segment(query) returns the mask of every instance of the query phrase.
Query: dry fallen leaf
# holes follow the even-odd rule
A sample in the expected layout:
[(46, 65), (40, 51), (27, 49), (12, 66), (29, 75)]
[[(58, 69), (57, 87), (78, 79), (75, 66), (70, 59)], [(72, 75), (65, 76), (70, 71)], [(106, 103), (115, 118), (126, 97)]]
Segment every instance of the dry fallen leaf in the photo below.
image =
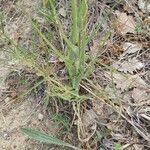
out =
[(123, 35), (124, 35), (129, 32), (130, 33), (135, 33), (135, 30), (136, 24), (132, 16), (125, 14), (127, 13), (118, 12), (120, 11), (115, 11), (115, 13), (117, 16), (116, 22), (115, 25), (116, 30)]
[(148, 95), (145, 89), (134, 88), (132, 92), (132, 98), (134, 99), (134, 103), (140, 103), (142, 101), (147, 100), (148, 96)]
[(147, 88), (148, 86), (144, 80), (143, 79), (142, 80), (140, 76), (136, 74), (137, 75), (133, 75), (118, 73), (113, 73), (112, 75), (109, 73), (107, 73), (106, 76), (107, 77), (111, 80), (112, 80), (112, 76), (113, 76), (113, 80), (116, 85), (116, 88), (122, 90), (120, 91), (125, 91), (129, 89), (130, 88), (138, 87), (139, 88)]
[(126, 73), (130, 73), (133, 74), (133, 72), (138, 70), (144, 67), (144, 64), (139, 61), (135, 58), (127, 60), (126, 60), (122, 62), (120, 61), (114, 63), (113, 66), (115, 68), (119, 71)]
[(142, 44), (137, 44), (139, 43), (134, 44), (129, 42), (125, 42), (123, 45), (124, 55), (129, 54), (135, 53), (136, 52), (142, 49)]

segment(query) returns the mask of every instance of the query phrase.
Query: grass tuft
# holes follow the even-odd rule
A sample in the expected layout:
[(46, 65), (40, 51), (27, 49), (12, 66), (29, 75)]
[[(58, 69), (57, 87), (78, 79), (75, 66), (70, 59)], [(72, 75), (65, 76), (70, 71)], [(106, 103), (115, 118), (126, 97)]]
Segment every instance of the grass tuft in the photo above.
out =
[[(43, 32), (41, 25), (36, 19), (29, 16), (30, 21), (32, 25), (33, 32), (34, 34), (32, 44), (32, 48), (30, 49), (25, 48), (10, 38), (6, 33), (2, 32), (4, 39), (10, 43), (10, 50), (9, 54), (20, 63), (29, 67), (33, 68), (38, 76), (42, 76), (43, 80), (39, 82), (22, 94), (24, 96), (44, 82), (47, 86), (46, 93), (45, 104), (47, 107), (50, 100), (49, 96), (53, 99), (57, 98), (62, 101), (68, 101), (72, 107), (74, 112), (74, 116), (77, 120), (77, 129), (78, 139), (83, 143), (88, 139), (87, 141), (93, 137), (87, 137), (85, 138), (83, 125), (82, 124), (82, 107), (81, 103), (88, 100), (98, 99), (111, 106), (119, 112), (118, 108), (114, 106), (113, 102), (108, 101), (108, 94), (100, 87), (96, 85), (89, 79), (95, 68), (95, 65), (98, 59), (98, 57), (103, 51), (106, 42), (111, 34), (111, 28), (107, 33), (104, 38), (99, 44), (99, 48), (94, 56), (89, 53), (87, 54), (86, 50), (91, 42), (97, 34), (101, 27), (103, 22), (98, 22), (94, 24), (94, 29), (90, 34), (88, 30), (89, 8), (89, 0), (70, 0), (71, 12), (71, 28), (69, 33), (65, 32), (54, 0), (43, 0), (43, 8), (39, 11), (41, 16), (45, 19), (49, 26), (53, 27), (52, 33)], [(56, 138), (50, 136), (44, 133), (27, 128), (23, 128), (20, 130), (32, 138), (41, 142), (65, 146), (78, 150), (80, 149), (75, 147)], [(54, 119), (62, 125), (67, 129), (69, 128), (69, 124), (67, 119), (62, 117), (61, 115), (57, 115)], [(66, 69), (65, 79), (62, 79), (57, 73), (57, 68), (58, 64)], [(55, 63), (49, 61), (49, 53), (56, 57)], [(44, 59), (40, 52), (41, 48), (44, 52)], [(55, 39), (54, 39), (53, 35), (57, 35), (57, 45)], [(109, 14), (103, 17), (103, 21), (105, 21)], [(23, 79), (22, 84), (26, 84)], [(80, 92), (82, 88), (84, 92)]]

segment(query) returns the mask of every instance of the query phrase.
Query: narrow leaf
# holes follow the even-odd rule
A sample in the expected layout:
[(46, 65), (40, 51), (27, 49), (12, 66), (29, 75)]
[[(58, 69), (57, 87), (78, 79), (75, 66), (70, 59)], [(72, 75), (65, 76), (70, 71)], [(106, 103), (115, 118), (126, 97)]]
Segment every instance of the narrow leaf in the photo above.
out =
[(73, 146), (70, 144), (63, 142), (63, 141), (56, 138), (48, 135), (48, 134), (43, 133), (39, 131), (34, 130), (29, 128), (22, 128), (21, 131), (26, 134), (33, 139), (38, 141), (50, 144), (61, 145), (62, 146), (66, 146), (72, 148), (76, 150), (80, 150), (80, 149), (74, 146)]
[(77, 44), (79, 39), (78, 40), (79, 36), (78, 23), (78, 13), (77, 4), (77, 0), (71, 0), (72, 12), (72, 32), (71, 36), (73, 44)]

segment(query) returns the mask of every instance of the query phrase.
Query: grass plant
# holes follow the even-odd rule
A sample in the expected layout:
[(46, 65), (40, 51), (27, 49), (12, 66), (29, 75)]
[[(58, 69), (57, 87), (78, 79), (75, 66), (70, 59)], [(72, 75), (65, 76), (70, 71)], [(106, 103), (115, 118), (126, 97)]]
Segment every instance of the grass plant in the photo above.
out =
[[(57, 10), (56, 5), (54, 0), (43, 0), (43, 8), (40, 13), (50, 25), (53, 25), (58, 36), (59, 41), (57, 42), (61, 45), (59, 49), (53, 42), (52, 35), (42, 31), (40, 25), (36, 19), (30, 18), (35, 35), (38, 36), (38, 41), (41, 41), (41, 43), (37, 42), (36, 44), (36, 40), (33, 36), (32, 49), (33, 50), (29, 50), (16, 43), (15, 41), (11, 39), (5, 33), (4, 39), (11, 43), (10, 51), (13, 58), (19, 59), (21, 63), (26, 65), (34, 69), (38, 75), (43, 77), (43, 80), (36, 84), (26, 92), (22, 94), (23, 96), (30, 92), (34, 88), (38, 87), (42, 82), (46, 82), (48, 88), (46, 92), (51, 97), (56, 97), (62, 100), (68, 101), (73, 107), (75, 114), (77, 118), (77, 131), (79, 140), (83, 142), (82, 136), (83, 132), (83, 128), (81, 124), (81, 102), (86, 100), (95, 98), (101, 100), (102, 100), (112, 106), (111, 102), (106, 102), (107, 98), (107, 93), (103, 90), (98, 87), (91, 81), (88, 78), (94, 70), (94, 66), (97, 60), (97, 56), (99, 55), (111, 33), (111, 30), (107, 33), (102, 43), (100, 43), (100, 48), (94, 56), (87, 56), (86, 50), (88, 45), (95, 36), (101, 27), (102, 22), (96, 22), (94, 29), (91, 33), (88, 33), (88, 29), (89, 5), (89, 0), (70, 0), (71, 10), (71, 28), (69, 33), (65, 33), (64, 29)], [(58, 60), (64, 63), (67, 72), (66, 76), (68, 80), (65, 84), (62, 82), (59, 77), (53, 69), (53, 65), (47, 61), (39, 62), (39, 54), (36, 53), (36, 49), (42, 44), (45, 44), (44, 52), (46, 55), (46, 60), (48, 60), (48, 55), (52, 54), (57, 57)], [(39, 141), (58, 145), (67, 146), (74, 149), (79, 149), (73, 146), (55, 138), (47, 135), (38, 131), (26, 128), (23, 128), (22, 131), (29, 136), (34, 139)], [(89, 94), (80, 94), (80, 89), (81, 87), (85, 89)], [(82, 84), (85, 82), (90, 84), (90, 88)], [(91, 57), (89, 63), (87, 58)], [(106, 19), (104, 16), (104, 20)]]

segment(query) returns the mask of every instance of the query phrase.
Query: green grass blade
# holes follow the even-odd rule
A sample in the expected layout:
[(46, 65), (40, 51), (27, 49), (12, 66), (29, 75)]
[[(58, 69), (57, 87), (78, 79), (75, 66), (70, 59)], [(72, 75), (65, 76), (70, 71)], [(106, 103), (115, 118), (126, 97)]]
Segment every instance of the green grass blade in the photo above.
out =
[(22, 128), (21, 131), (26, 134), (31, 138), (38, 141), (50, 144), (54, 144), (56, 145), (69, 147), (76, 150), (80, 150), (80, 149), (70, 144), (63, 142), (63, 141), (56, 138), (48, 135), (48, 134), (43, 133), (39, 131), (34, 130), (29, 128)]
[(78, 9), (78, 27), (81, 32), (85, 26), (86, 21), (88, 12), (88, 1), (86, 0), (82, 0)]
[(73, 44), (77, 44), (79, 39), (79, 35), (78, 22), (78, 13), (77, 4), (77, 0), (71, 0), (72, 14), (72, 26), (71, 37)]
[(38, 28), (36, 24), (36, 22), (35, 24), (33, 20), (32, 22), (32, 25), (33, 27), (44, 41), (45, 41), (47, 45), (49, 45), (51, 49), (52, 49), (55, 54), (63, 60), (65, 61), (64, 58), (63, 54), (61, 54), (59, 50), (56, 49), (54, 45), (51, 44), (53, 43), (49, 42), (49, 41), (46, 37)]

